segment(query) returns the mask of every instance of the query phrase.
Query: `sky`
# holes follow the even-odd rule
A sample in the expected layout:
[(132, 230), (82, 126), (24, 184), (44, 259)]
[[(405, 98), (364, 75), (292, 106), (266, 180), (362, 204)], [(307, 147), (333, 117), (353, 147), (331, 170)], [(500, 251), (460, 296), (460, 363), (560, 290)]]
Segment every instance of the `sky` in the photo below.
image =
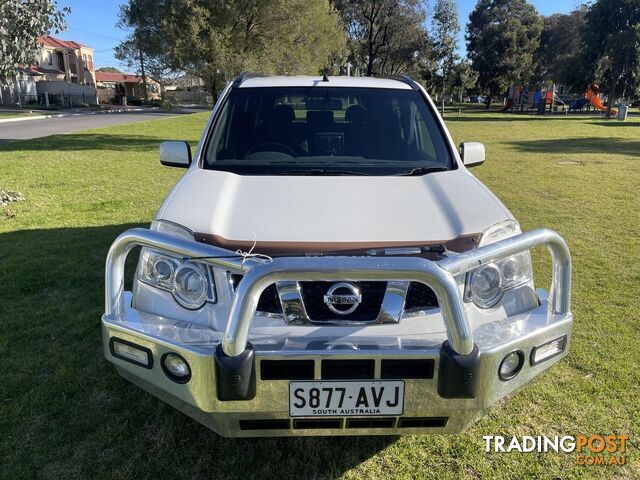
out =
[[(133, 70), (114, 58), (113, 48), (127, 35), (127, 31), (120, 29), (116, 26), (118, 15), (119, 5), (127, 2), (120, 0), (58, 0), (59, 7), (70, 6), (71, 14), (67, 17), (68, 29), (57, 36), (65, 40), (73, 40), (93, 48), (94, 52), (94, 62), (97, 68), (107, 66), (114, 66), (124, 71)], [(565, 13), (575, 8), (583, 2), (578, 0), (529, 0), (542, 15), (549, 15), (555, 13)], [(459, 20), (462, 27), (459, 38), (459, 45), (461, 54), (465, 54), (464, 37), (464, 29), (470, 13), (473, 9), (477, 0), (457, 0)], [(429, 2), (433, 5), (433, 0)]]

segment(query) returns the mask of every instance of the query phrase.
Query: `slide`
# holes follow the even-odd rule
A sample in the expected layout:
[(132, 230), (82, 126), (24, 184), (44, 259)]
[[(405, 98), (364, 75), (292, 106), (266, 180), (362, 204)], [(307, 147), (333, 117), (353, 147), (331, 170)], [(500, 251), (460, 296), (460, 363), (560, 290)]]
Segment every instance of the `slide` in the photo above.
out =
[[(607, 108), (602, 102), (598, 95), (600, 90), (598, 84), (590, 84), (585, 94), (585, 98), (593, 104), (595, 108), (603, 112), (606, 112)], [(617, 110), (612, 107), (611, 112), (612, 115), (617, 115)]]
[[(591, 103), (593, 104), (595, 108), (603, 112), (606, 112), (607, 108), (602, 102), (600, 98), (597, 96), (593, 96), (591, 99)], [(611, 114), (613, 115), (617, 115), (617, 110), (614, 108), (611, 109)]]

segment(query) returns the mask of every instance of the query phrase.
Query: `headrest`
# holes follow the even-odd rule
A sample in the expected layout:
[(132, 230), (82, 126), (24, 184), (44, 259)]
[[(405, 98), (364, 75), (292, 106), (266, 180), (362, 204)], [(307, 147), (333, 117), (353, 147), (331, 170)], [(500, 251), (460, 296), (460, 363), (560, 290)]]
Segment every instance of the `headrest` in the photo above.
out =
[(294, 109), (289, 105), (281, 104), (275, 106), (273, 110), (273, 121), (281, 123), (289, 123), (294, 121), (295, 117)]
[(333, 121), (333, 111), (329, 110), (323, 110), (319, 111), (311, 110), (307, 112), (306, 116), (307, 120), (307, 124), (318, 125), (330, 125)]
[(366, 123), (368, 115), (367, 114), (367, 110), (363, 107), (359, 105), (353, 105), (348, 107), (345, 113), (345, 121), (356, 123)]

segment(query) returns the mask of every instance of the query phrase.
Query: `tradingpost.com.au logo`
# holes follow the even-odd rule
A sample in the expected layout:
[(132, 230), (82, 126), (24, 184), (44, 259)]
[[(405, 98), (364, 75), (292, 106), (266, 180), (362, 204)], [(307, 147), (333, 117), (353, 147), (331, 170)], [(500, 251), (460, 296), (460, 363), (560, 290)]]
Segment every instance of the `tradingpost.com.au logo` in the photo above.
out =
[(626, 445), (629, 435), (599, 435), (555, 436), (551, 437), (543, 436), (518, 436), (508, 437), (496, 435), (484, 435), (485, 452), (504, 453), (519, 452), (524, 453), (535, 452), (540, 453), (553, 452), (576, 453), (576, 463), (580, 465), (623, 465), (625, 460)]

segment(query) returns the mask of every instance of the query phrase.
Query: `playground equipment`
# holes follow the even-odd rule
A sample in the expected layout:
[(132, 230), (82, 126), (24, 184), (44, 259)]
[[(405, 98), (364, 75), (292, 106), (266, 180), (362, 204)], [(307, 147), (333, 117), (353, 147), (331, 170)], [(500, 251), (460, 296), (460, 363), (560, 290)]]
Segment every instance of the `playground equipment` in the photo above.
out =
[[(603, 112), (606, 112), (607, 108), (603, 103), (599, 96), (600, 90), (599, 85), (595, 83), (591, 83), (588, 87), (583, 97), (588, 101), (597, 109)], [(617, 115), (617, 109), (611, 107), (611, 115)]]
[[(572, 111), (581, 111), (585, 108), (589, 109), (592, 106), (596, 109), (602, 112), (606, 112), (607, 108), (600, 97), (600, 88), (598, 84), (594, 83), (590, 83), (583, 95), (577, 98), (568, 96), (566, 97), (560, 95), (557, 90), (555, 83), (550, 86), (533, 90), (530, 90), (526, 87), (515, 85), (511, 85), (508, 90), (505, 104), (500, 111), (533, 112), (541, 114), (557, 112), (561, 110), (566, 114)], [(611, 115), (616, 116), (619, 109), (611, 108)]]
[(503, 112), (511, 111), (526, 112), (535, 112), (539, 114), (545, 114), (548, 108), (549, 112), (557, 111), (561, 108), (566, 114), (568, 110), (568, 101), (560, 97), (556, 91), (556, 85), (552, 83), (552, 86), (542, 89), (529, 90), (527, 87), (513, 85), (509, 88), (505, 105), (500, 111)]

